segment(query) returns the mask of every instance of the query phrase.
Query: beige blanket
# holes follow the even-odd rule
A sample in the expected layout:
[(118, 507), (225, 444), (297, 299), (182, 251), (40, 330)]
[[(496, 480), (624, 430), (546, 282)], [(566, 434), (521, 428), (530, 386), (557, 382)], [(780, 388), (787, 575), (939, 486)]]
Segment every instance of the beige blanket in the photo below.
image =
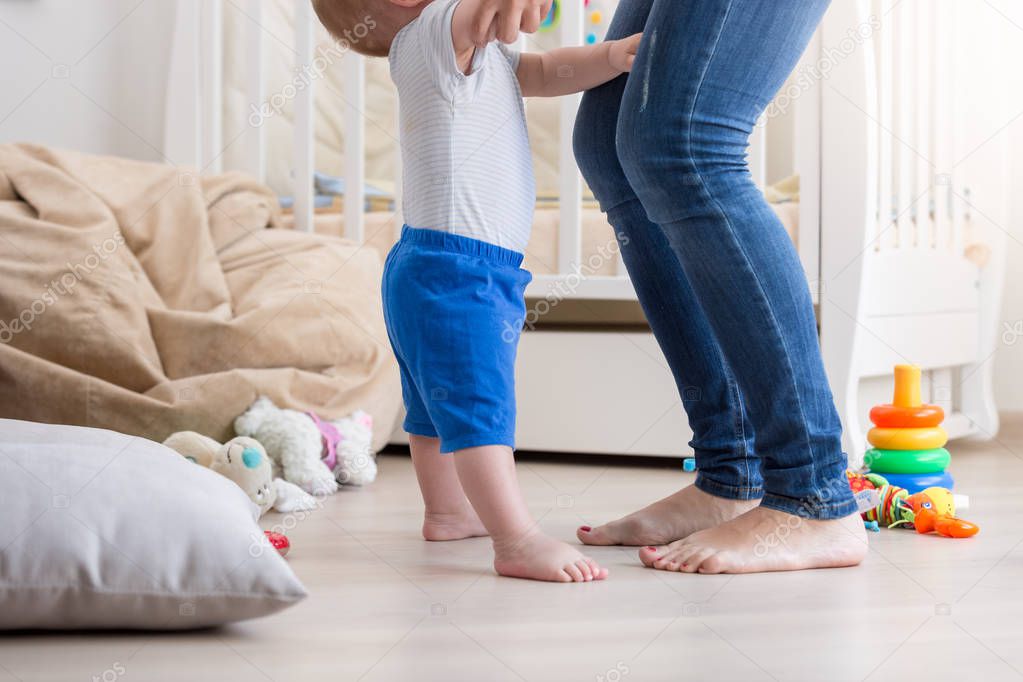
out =
[(222, 440), (232, 435), (231, 421), (262, 393), (280, 405), (337, 418), (359, 407), (375, 416), (375, 446), (383, 445), (400, 408), (400, 385), (382, 320), (379, 290), (382, 263), (378, 252), (339, 239), (271, 228), (279, 226), (275, 197), (265, 188), (239, 173), (203, 178), (172, 167), (21, 145), (0, 145), (0, 417), (103, 427), (160, 440), (175, 430), (193, 429)]

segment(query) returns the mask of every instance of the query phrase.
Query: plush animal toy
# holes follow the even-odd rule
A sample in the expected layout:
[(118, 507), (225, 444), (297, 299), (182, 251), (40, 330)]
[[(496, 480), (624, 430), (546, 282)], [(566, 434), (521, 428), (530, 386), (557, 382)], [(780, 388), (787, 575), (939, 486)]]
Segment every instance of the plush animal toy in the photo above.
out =
[(847, 470), (846, 474), (852, 491), (856, 496), (867, 491), (876, 495), (874, 506), (860, 514), (869, 527), (876, 529), (881, 525), (891, 528), (900, 526), (911, 528), (922, 534), (934, 532), (943, 537), (958, 538), (971, 537), (979, 531), (979, 527), (971, 522), (955, 517), (955, 503), (951, 491), (945, 488), (932, 487), (911, 495), (903, 488), (889, 484), (883, 476), (873, 473), (862, 474)]
[(162, 443), (188, 459), (225, 476), (237, 484), (259, 508), (261, 515), (271, 508), (283, 512), (314, 509), (316, 505), (315, 500), (299, 488), (280, 479), (273, 478), (271, 461), (262, 445), (256, 440), (246, 437), (236, 437), (222, 445), (213, 439), (193, 431), (183, 431), (172, 434)]
[(284, 478), (316, 496), (336, 493), (339, 484), (364, 485), (375, 480), (377, 469), (371, 446), (372, 432), (372, 418), (359, 410), (348, 417), (333, 421), (322, 420), (314, 414), (279, 408), (269, 398), (260, 397), (241, 415), (235, 420), (235, 431), (240, 435), (252, 437), (264, 445), (273, 463), (275, 471), (279, 470)]

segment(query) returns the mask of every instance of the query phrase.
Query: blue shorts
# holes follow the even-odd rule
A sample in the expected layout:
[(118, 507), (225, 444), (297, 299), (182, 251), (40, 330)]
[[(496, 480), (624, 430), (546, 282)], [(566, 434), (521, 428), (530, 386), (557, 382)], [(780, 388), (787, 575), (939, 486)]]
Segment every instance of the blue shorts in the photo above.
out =
[(410, 434), (440, 438), (441, 453), (485, 445), (504, 445), (514, 448), (515, 416), (514, 370), (517, 347), (525, 315), (524, 291), (531, 279), (530, 273), (520, 267), (523, 255), (486, 242), (437, 230), (404, 227), (401, 238), (386, 258), (382, 287), (385, 323), (400, 370), (406, 415), (403, 428)]

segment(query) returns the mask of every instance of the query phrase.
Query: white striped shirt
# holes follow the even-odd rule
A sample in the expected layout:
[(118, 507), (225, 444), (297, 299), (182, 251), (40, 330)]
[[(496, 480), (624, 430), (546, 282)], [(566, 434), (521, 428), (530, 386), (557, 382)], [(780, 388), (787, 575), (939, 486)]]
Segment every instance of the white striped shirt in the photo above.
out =
[(529, 241), (535, 202), (535, 183), (523, 101), (516, 74), (519, 55), (498, 42), (476, 51), (468, 77), (458, 68), (452, 40), (452, 18), (459, 0), (436, 0), (396, 35), (389, 53), (390, 71), (399, 93), (400, 137), (403, 159), (403, 221), (411, 227), (442, 230), (492, 243), (522, 253)]

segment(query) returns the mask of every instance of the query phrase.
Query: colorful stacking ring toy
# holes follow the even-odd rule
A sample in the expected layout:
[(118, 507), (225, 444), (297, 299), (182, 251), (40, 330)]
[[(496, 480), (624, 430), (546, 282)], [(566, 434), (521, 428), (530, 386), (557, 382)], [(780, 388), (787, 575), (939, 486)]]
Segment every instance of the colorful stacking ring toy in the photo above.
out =
[(868, 432), (867, 439), (875, 448), (891, 450), (923, 450), (943, 447), (948, 441), (947, 432), (940, 426), (922, 428), (915, 428), (875, 427)]
[(915, 493), (928, 487), (952, 487), (952, 478), (945, 472), (952, 458), (945, 447), (949, 435), (940, 425), (945, 413), (938, 405), (923, 404), (921, 400), (921, 371), (919, 367), (908, 365), (896, 365), (895, 370), (895, 385), (892, 403), (874, 407), (869, 414), (875, 426), (867, 433), (867, 439), (873, 447), (864, 455), (864, 462), (870, 471), (883, 475), (891, 483)]
[(940, 448), (913, 450), (893, 450), (875, 448), (867, 451), (864, 457), (864, 462), (872, 472), (887, 475), (891, 473), (902, 474), (922, 474), (943, 472), (949, 465), (951, 457), (949, 452), (944, 448)]
[(954, 478), (947, 472), (939, 473), (917, 474), (882, 474), (888, 483), (905, 489), (912, 495), (931, 487), (940, 487), (952, 490), (954, 486)]

